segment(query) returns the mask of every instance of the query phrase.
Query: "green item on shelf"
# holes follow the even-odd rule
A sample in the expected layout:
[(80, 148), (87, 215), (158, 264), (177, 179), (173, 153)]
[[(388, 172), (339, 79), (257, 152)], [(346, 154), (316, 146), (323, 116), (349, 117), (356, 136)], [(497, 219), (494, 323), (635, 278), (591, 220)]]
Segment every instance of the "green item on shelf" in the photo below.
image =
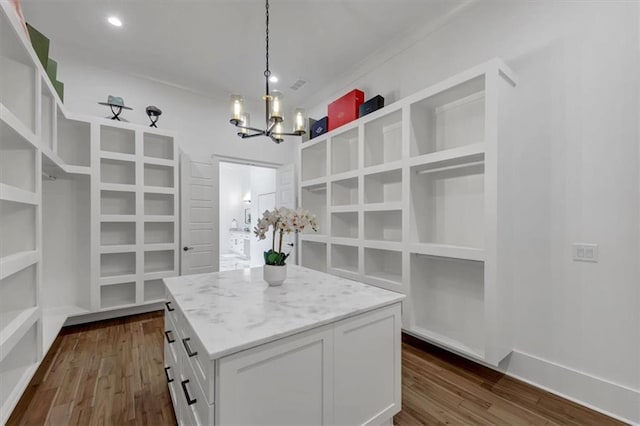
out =
[(63, 83), (59, 81), (55, 80), (56, 81), (52, 81), (52, 83), (55, 89), (59, 96), (61, 101), (64, 102), (64, 83)]
[(54, 59), (48, 58), (46, 69), (47, 75), (48, 75), (51, 82), (52, 82), (56, 81), (57, 77), (57, 63)]
[(31, 43), (34, 49), (36, 54), (45, 69), (47, 66), (49, 51), (50, 41), (45, 35), (41, 33), (32, 26), (27, 23), (27, 26)]

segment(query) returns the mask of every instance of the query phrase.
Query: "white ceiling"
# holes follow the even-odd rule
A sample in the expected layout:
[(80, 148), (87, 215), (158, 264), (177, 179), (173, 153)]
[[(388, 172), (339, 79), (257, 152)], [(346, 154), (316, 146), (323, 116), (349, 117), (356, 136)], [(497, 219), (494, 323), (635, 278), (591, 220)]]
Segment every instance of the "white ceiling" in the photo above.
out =
[[(163, 81), (214, 97), (226, 97), (232, 93), (242, 94), (247, 98), (258, 98), (264, 92), (264, 0), (22, 0), (25, 19), (47, 35), (54, 45), (60, 45), (87, 63)], [(270, 0), (271, 69), (280, 79), (277, 88), (283, 91), (288, 105), (306, 105), (310, 96), (345, 76), (373, 54), (378, 54), (417, 30), (435, 22), (466, 1), (450, 0)], [(105, 22), (108, 15), (117, 15), (125, 24), (120, 28), (113, 27)], [(290, 87), (298, 78), (308, 82), (297, 91), (291, 91)]]

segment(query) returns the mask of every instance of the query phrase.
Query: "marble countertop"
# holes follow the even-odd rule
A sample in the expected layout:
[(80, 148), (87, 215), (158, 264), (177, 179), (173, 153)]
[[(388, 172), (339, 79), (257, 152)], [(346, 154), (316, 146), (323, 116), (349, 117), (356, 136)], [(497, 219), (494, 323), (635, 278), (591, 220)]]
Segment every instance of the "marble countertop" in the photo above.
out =
[(262, 267), (247, 269), (168, 278), (163, 279), (166, 286), (211, 358), (216, 359), (252, 347), (401, 301), (405, 295), (293, 265), (288, 265), (287, 278), (282, 286), (270, 288), (262, 278)]

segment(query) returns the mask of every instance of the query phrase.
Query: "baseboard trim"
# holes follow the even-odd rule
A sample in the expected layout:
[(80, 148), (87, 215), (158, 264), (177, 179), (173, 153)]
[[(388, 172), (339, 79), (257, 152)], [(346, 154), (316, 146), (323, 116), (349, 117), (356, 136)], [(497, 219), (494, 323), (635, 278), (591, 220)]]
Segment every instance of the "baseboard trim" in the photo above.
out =
[(574, 369), (524, 352), (514, 350), (500, 365), (500, 370), (508, 375), (537, 387), (624, 422), (640, 426), (640, 391)]
[(138, 306), (97, 312), (75, 316), (69, 317), (63, 326), (69, 326), (117, 318), (151, 312), (164, 309), (163, 302), (158, 302)]

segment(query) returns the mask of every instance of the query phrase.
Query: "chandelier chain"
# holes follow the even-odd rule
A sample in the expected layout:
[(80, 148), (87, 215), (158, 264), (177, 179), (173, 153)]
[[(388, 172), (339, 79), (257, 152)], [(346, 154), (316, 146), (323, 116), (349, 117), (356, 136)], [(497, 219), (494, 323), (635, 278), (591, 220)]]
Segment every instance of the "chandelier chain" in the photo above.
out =
[(265, 8), (266, 26), (266, 35), (265, 39), (266, 43), (266, 53), (265, 57), (266, 61), (265, 77), (269, 77), (270, 75), (269, 62), (269, 2), (270, 1), (266, 0)]

